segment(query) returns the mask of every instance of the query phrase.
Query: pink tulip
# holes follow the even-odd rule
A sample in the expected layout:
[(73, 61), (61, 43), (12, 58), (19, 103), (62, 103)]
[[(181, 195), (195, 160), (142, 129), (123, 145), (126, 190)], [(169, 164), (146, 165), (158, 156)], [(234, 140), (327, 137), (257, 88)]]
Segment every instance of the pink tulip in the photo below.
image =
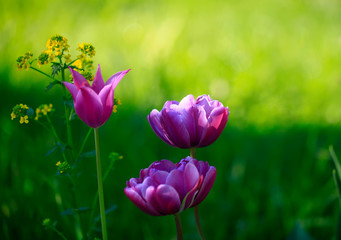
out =
[(139, 178), (132, 178), (127, 182), (127, 186), (124, 190), (128, 198), (140, 209), (146, 213), (155, 216), (174, 214), (179, 213), (188, 208), (193, 207), (201, 203), (206, 198), (212, 187), (216, 177), (216, 168), (203, 161), (198, 161), (190, 157), (188, 157), (175, 164), (168, 160), (163, 160), (152, 163), (148, 168), (141, 170)]
[(216, 100), (212, 100), (208, 95), (199, 96), (196, 100), (192, 95), (188, 95), (179, 102), (175, 101), (167, 101), (160, 112), (154, 108), (147, 118), (152, 128), (159, 138), (171, 146), (179, 148), (199, 148), (207, 146), (213, 143), (220, 135), (225, 127), (228, 120), (229, 112), (229, 108), (223, 106), (223, 104)]
[(113, 75), (104, 83), (100, 68), (100, 65), (99, 65), (93, 82), (91, 86), (87, 80), (78, 72), (69, 67), (72, 74), (74, 80), (74, 84), (67, 82), (63, 82), (64, 84), (70, 92), (73, 98), (75, 111), (81, 120), (89, 126), (93, 128), (97, 128), (103, 125), (109, 118), (113, 110), (114, 91), (117, 85), (120, 81), (130, 70), (121, 71)]

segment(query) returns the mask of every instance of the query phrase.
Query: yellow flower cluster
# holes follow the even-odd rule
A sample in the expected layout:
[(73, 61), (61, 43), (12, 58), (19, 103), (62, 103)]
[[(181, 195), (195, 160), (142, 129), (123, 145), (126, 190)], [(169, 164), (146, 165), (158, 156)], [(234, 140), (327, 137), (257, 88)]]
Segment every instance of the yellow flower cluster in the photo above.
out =
[(52, 104), (46, 105), (48, 104), (44, 104), (40, 105), (36, 110), (36, 113), (35, 120), (39, 120), (40, 117), (48, 115), (47, 114), (47, 113), (52, 111), (53, 110), (53, 106)]
[(68, 40), (64, 37), (60, 35), (57, 34), (48, 39), (46, 46), (47, 50), (47, 53), (51, 56), (61, 57), (64, 53), (64, 52), (68, 52), (69, 50)]
[(82, 53), (76, 57), (79, 58), (73, 63), (73, 67), (74, 65), (86, 79), (90, 81), (93, 81), (94, 77), (91, 71), (93, 68), (93, 61), (91, 58), (95, 56), (95, 48), (92, 44), (86, 43), (80, 43), (78, 46), (77, 50), (78, 50)]
[(17, 105), (13, 107), (11, 115), (11, 120), (13, 120), (17, 117), (21, 119), (19, 120), (20, 124), (26, 123), (25, 124), (29, 123), (30, 108), (25, 104), (17, 104)]
[(59, 173), (61, 173), (61, 174), (68, 170), (69, 168), (70, 170), (70, 166), (68, 162), (66, 161), (62, 162), (58, 161), (56, 164), (56, 165), (58, 168)]
[(31, 66), (31, 62), (28, 60), (34, 55), (30, 52), (25, 53), (23, 56), (18, 57), (16, 65), (17, 66), (17, 70), (24, 70), (22, 69), (29, 70), (27, 69)]
[(77, 45), (79, 46), (78, 47), (77, 50), (81, 51), (81, 55), (78, 56), (79, 59), (81, 59), (87, 56), (91, 58), (94, 56), (95, 56), (95, 49), (93, 45), (89, 43), (81, 43)]
[(48, 51), (43, 51), (38, 57), (37, 62), (38, 66), (47, 64), (48, 63), (52, 60), (50, 56), (47, 52)]
[(116, 113), (117, 111), (117, 106), (121, 104), (121, 103), (120, 99), (116, 98), (114, 98), (113, 113)]
[(61, 58), (64, 57), (65, 61), (66, 62), (70, 62), (71, 55), (68, 53), (66, 54), (69, 50), (68, 40), (64, 37), (60, 35), (57, 34), (48, 39), (48, 40), (46, 44), (46, 49), (48, 50), (44, 50), (39, 56), (37, 60), (39, 60), (37, 62), (38, 66), (44, 65), (49, 63), (55, 59), (55, 57)]

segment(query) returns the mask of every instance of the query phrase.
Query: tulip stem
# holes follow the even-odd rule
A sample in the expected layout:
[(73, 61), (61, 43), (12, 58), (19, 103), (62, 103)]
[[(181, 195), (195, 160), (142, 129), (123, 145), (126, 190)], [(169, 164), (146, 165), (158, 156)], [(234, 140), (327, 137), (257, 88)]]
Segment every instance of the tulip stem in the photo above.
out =
[[(72, 134), (70, 122), (70, 112), (69, 112), (66, 104), (64, 101), (64, 111), (66, 124), (67, 130), (67, 142), (69, 146), (72, 150), (72, 155), (73, 153), (73, 147)], [(65, 85), (62, 84), (63, 91), (64, 95), (64, 99), (66, 99), (67, 94)], [(64, 68), (62, 71), (62, 81), (65, 81), (65, 77)]]
[[(199, 233), (201, 240), (205, 240), (206, 239), (202, 230), (200, 223), (199, 213), (198, 206), (195, 206), (194, 209), (195, 220), (198, 233)], [(195, 158), (195, 148), (191, 148), (190, 150), (190, 154), (191, 158)]]
[(175, 216), (175, 220), (177, 232), (177, 240), (183, 240), (182, 231), (181, 223), (180, 218), (180, 217), (179, 213), (177, 213), (173, 216)]
[(191, 148), (190, 150), (190, 154), (191, 158), (195, 158), (195, 148)]
[(99, 141), (98, 128), (94, 128), (95, 143), (96, 157), (97, 170), (98, 190), (99, 199), (100, 211), (101, 220), (102, 230), (102, 236), (103, 240), (107, 240), (108, 239), (107, 235), (106, 220), (105, 210), (104, 201), (103, 187), (102, 176), (101, 166), (100, 155), (100, 148)]
[(197, 230), (200, 236), (201, 240), (206, 240), (206, 239), (202, 230), (200, 223), (199, 213), (198, 206), (195, 206), (194, 209), (195, 218)]

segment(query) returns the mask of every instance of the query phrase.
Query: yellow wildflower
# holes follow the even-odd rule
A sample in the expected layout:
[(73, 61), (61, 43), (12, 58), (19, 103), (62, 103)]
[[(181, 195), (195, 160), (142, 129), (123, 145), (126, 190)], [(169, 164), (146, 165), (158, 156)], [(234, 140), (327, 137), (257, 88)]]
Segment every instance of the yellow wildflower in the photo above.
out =
[(77, 50), (81, 51), (82, 54), (79, 57), (80, 59), (86, 56), (90, 57), (91, 59), (94, 55), (95, 57), (95, 49), (93, 45), (88, 43), (81, 43), (77, 45), (79, 46), (78, 47)]
[(62, 162), (58, 161), (56, 165), (58, 168), (59, 173), (61, 173), (61, 174), (65, 172), (70, 169), (70, 166), (68, 162), (66, 161)]
[(71, 65), (74, 65), (76, 68), (81, 69), (82, 69), (82, 61), (78, 59), (79, 60), (77, 60)]
[(49, 53), (46, 51), (44, 51), (39, 55), (38, 60), (37, 62), (38, 66), (44, 65), (50, 62), (51, 60)]
[(47, 51), (45, 52), (49, 55), (50, 59), (53, 59), (56, 55), (56, 57), (60, 57), (63, 56), (64, 52), (68, 52), (69, 50), (68, 40), (64, 37), (56, 34), (49, 39), (48, 40), (46, 45)]
[(53, 106), (52, 104), (46, 105), (48, 104), (44, 104), (40, 105), (36, 110), (36, 113), (35, 120), (40, 120), (38, 119), (44, 115), (45, 117), (49, 112), (53, 111)]
[(18, 57), (16, 65), (17, 66), (17, 70), (23, 70), (23, 69), (27, 70), (31, 65), (31, 61), (29, 61), (31, 57), (32, 59), (33, 54), (30, 52), (25, 53), (23, 56)]
[(65, 54), (67, 55), (64, 55), (65, 62), (67, 63), (71, 62), (71, 55), (69, 54)]
[(19, 123), (21, 124), (26, 123), (26, 125), (29, 121), (28, 119), (32, 117), (34, 111), (25, 104), (18, 104), (13, 107), (11, 115), (11, 120), (12, 120), (18, 117), (19, 119), (20, 117)]
[(116, 113), (117, 111), (117, 106), (121, 104), (121, 103), (120, 99), (116, 98), (114, 98), (113, 111), (113, 113)]
[(19, 120), (20, 124), (26, 123), (26, 125), (29, 121), (28, 122), (28, 117), (26, 114), (25, 116), (21, 116), (20, 118), (20, 122)]

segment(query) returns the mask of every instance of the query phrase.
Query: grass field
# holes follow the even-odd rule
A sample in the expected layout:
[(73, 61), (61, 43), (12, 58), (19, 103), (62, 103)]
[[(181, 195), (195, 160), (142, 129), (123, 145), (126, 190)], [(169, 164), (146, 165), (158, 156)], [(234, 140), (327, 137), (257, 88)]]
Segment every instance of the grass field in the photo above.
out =
[[(221, 137), (211, 146), (197, 150), (197, 159), (206, 161), (217, 167), (217, 178), (209, 195), (200, 206), (201, 223), (208, 239), (338, 239), (340, 206), (332, 176), (332, 165), (328, 149), (331, 144), (341, 160), (341, 69), (341, 2), (334, 0), (295, 0), (189, 1), (49, 1), (0, 0), (0, 96), (1, 100), (0, 119), (1, 128), (0, 143), (0, 239), (62, 239), (55, 233), (41, 225), (46, 217), (57, 222), (55, 227), (70, 239), (76, 239), (74, 224), (76, 216), (65, 210), (76, 207), (83, 209), (90, 207), (97, 190), (95, 158), (90, 154), (80, 160), (75, 170), (75, 186), (71, 185), (67, 175), (57, 175), (56, 163), (61, 157), (58, 151), (46, 154), (56, 146), (52, 134), (33, 121), (26, 125), (11, 120), (10, 115), (14, 104), (23, 103), (36, 107), (43, 103), (52, 103), (56, 110), (51, 116), (58, 133), (66, 140), (61, 88), (56, 87), (47, 92), (43, 89), (50, 83), (47, 78), (34, 71), (16, 71), (15, 63), (18, 56), (30, 51), (37, 56), (44, 50), (47, 39), (57, 33), (68, 38), (72, 55), (76, 55), (77, 43), (90, 42), (96, 47), (95, 65), (101, 64), (104, 79), (121, 70), (132, 69), (117, 87), (115, 94), (122, 102), (117, 111), (99, 131), (104, 172), (110, 164), (108, 156), (113, 151), (124, 157), (116, 162), (104, 184), (106, 206), (110, 211), (107, 216), (110, 239), (176, 239), (176, 232), (173, 216), (153, 217), (138, 210), (123, 193), (125, 182), (156, 160), (167, 159), (177, 162), (190, 154), (187, 150), (172, 148), (157, 138), (145, 118), (153, 108), (161, 109), (166, 100), (179, 100), (188, 94), (199, 95), (208, 94), (230, 108), (229, 120)], [(192, 209), (182, 212), (184, 239), (198, 239)], [(82, 121), (76, 119), (71, 122), (75, 148), (79, 147), (88, 130)], [(90, 210), (79, 213), (82, 230), (87, 233), (90, 223)], [(92, 152), (94, 148), (93, 134), (85, 146), (85, 152)], [(43, 66), (39, 70), (50, 72), (49, 67)], [(76, 193), (76, 204), (71, 193)]]

